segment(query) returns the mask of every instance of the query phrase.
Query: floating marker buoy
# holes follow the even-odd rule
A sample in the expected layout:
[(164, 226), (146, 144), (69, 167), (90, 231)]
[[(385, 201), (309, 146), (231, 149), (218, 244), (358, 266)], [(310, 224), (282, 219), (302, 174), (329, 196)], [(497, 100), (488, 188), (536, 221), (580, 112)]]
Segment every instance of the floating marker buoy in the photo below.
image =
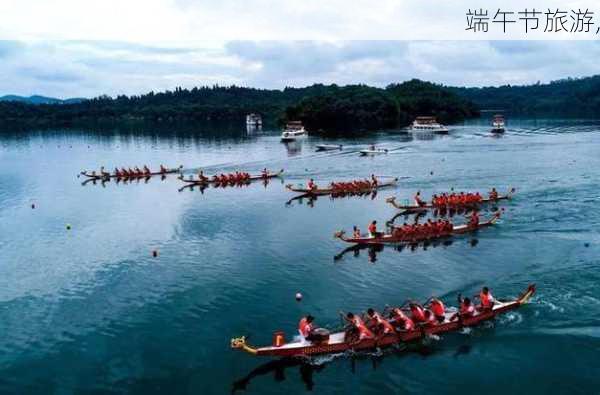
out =
[(302, 300), (303, 296), (299, 291), (297, 294), (296, 292), (295, 298), (297, 302), (298, 300), (298, 302)]
[(31, 208), (34, 209), (35, 209), (35, 204), (31, 204)]
[(430, 175), (433, 175), (435, 173), (432, 171), (431, 170)]
[(591, 243), (587, 242), (585, 243), (584, 244), (584, 245), (586, 248), (590, 246), (590, 244)]
[(69, 224), (67, 224), (66, 227), (67, 230), (71, 230), (71, 225)]
[(158, 251), (157, 250), (153, 250), (152, 252), (152, 256), (155, 257), (159, 256), (158, 255)]

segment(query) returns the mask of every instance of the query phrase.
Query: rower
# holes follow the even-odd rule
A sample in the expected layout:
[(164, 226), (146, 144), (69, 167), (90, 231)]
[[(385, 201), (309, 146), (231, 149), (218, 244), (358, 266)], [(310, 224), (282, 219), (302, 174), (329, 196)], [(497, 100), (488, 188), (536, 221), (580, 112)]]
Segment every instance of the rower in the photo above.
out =
[(201, 181), (207, 181), (208, 179), (204, 174), (202, 170), (199, 170), (198, 175), (198, 179)]
[(414, 197), (415, 204), (419, 207), (422, 207), (426, 205), (426, 204), (421, 198), (420, 191), (417, 191), (417, 192)]
[(115, 166), (114, 174), (116, 177), (120, 177), (121, 175), (119, 169), (116, 167)]
[(268, 178), (268, 174), (269, 176), (267, 168), (264, 168), (262, 171), (261, 176), (264, 178)]
[(427, 322), (426, 321), (426, 319), (424, 310), (422, 306), (416, 303), (410, 303), (409, 306), (411, 312), (412, 320), (417, 323)]
[(424, 313), (425, 319), (425, 324), (431, 326), (436, 325), (439, 323), (438, 322), (434, 315), (429, 309), (425, 309)]
[(475, 308), (473, 304), (470, 299), (470, 298), (466, 297), (465, 298), (461, 300), (459, 312), (460, 316), (464, 318), (472, 317), (473, 316), (475, 312)]
[(160, 167), (160, 171), (161, 173), (165, 173), (169, 170), (166, 168), (161, 164)]
[(495, 188), (492, 188), (492, 189), (489, 194), (489, 199), (492, 200), (497, 200), (498, 198), (498, 193)]
[(149, 168), (145, 165), (144, 164), (143, 170), (146, 175), (149, 175), (151, 172)]
[(312, 191), (313, 190), (317, 189), (317, 186), (312, 178), (308, 181), (307, 185), (308, 189)]
[(300, 320), (298, 328), (300, 336), (303, 342), (308, 341), (312, 341), (313, 339), (312, 333), (315, 328), (313, 322), (315, 318), (310, 315), (306, 315)]
[(345, 318), (351, 327), (350, 329), (358, 333), (358, 341), (366, 339), (372, 339), (375, 337), (373, 333), (367, 327), (363, 321), (359, 316), (352, 314), (354, 313), (348, 312)]
[(481, 203), (483, 199), (480, 193), (478, 192), (476, 192), (474, 196), (474, 201), (477, 203)]
[(377, 312), (374, 309), (370, 308), (367, 311), (367, 315), (370, 320), (371, 326), (374, 332), (378, 334), (379, 337), (386, 336), (384, 335), (395, 333), (395, 329), (390, 322), (385, 319)]
[(373, 188), (377, 188), (378, 186), (378, 180), (373, 173), (371, 176), (371, 184)]
[(445, 307), (442, 301), (436, 298), (432, 298), (430, 304), (430, 308), (434, 316), (437, 320), (439, 323), (443, 323), (445, 319)]
[(488, 287), (484, 286), (481, 291), (479, 295), (479, 297), (481, 304), (481, 309), (484, 310), (490, 310), (492, 309), (495, 302), (495, 300), (490, 291)]
[(477, 211), (478, 210), (473, 210), (470, 216), (469, 217), (469, 226), (474, 227), (478, 227), (479, 223), (479, 215)]
[(373, 220), (370, 225), (369, 223), (368, 230), (371, 238), (375, 238), (379, 236), (380, 235), (378, 231), (377, 233), (377, 221)]
[(353, 238), (358, 239), (362, 238), (361, 237), (361, 234), (359, 228), (356, 226), (354, 226), (353, 229)]
[(414, 321), (404, 314), (404, 312), (399, 308), (393, 308), (390, 315), (397, 327), (401, 330), (410, 331), (415, 329), (415, 325)]

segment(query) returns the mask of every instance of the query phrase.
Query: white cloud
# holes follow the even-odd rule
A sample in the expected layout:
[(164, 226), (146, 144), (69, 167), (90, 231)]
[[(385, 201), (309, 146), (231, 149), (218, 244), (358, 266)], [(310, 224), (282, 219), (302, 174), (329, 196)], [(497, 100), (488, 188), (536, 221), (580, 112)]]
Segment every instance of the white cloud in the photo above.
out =
[(234, 41), (226, 42), (204, 41), (152, 42), (78, 41), (0, 41), (0, 94), (40, 94), (63, 97), (134, 94), (184, 87), (218, 84), (227, 85), (233, 84), (263, 88), (282, 88), (286, 86), (306, 86), (314, 83), (345, 84), (364, 83), (377, 86), (417, 78), (450, 85), (473, 86), (532, 83), (563, 78), (600, 74), (600, 69), (595, 60), (600, 54), (600, 43), (591, 41), (507, 42), (461, 41)]

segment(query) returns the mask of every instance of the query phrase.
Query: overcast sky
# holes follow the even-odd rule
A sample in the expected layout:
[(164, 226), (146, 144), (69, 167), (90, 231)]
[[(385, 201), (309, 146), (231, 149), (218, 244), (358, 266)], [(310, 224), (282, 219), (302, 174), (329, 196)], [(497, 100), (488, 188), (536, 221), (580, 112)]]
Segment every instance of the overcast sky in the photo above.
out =
[(482, 86), (506, 84), (524, 84), (600, 74), (600, 44), (595, 41), (279, 41), (169, 42), (140, 44), (112, 41), (0, 41), (0, 94), (40, 94), (61, 97), (88, 97), (102, 95), (133, 94), (172, 89), (177, 86), (188, 87), (217, 84), (227, 85), (232, 84), (264, 88), (282, 88), (286, 86), (304, 86), (315, 83), (353, 84), (358, 83), (380, 86), (415, 78), (451, 85), (466, 86)]

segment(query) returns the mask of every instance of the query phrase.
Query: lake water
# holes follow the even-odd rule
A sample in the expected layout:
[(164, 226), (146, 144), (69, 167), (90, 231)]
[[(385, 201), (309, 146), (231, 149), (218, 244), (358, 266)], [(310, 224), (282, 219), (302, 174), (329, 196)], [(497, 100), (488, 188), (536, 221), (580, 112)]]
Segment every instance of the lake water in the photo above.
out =
[[(243, 128), (224, 131), (193, 129), (160, 138), (151, 127), (136, 134), (85, 130), (5, 133), (0, 140), (0, 393), (201, 393), (296, 394), (312, 389), (317, 394), (372, 393), (457, 393), (485, 389), (486, 393), (597, 393), (600, 382), (600, 267), (598, 230), (600, 226), (600, 122), (577, 120), (510, 120), (505, 136), (491, 137), (486, 119), (454, 127), (449, 135), (414, 139), (402, 133), (384, 132), (362, 139), (324, 140), (312, 137), (292, 147), (280, 144), (277, 132), (247, 133)], [(445, 335), (409, 352), (389, 352), (382, 356), (319, 358), (308, 364), (272, 362), (229, 349), (230, 338), (247, 334), (254, 345), (270, 344), (272, 332), (282, 329), (291, 338), (301, 315), (310, 312), (321, 326), (338, 327), (338, 311), (356, 311), (437, 295), (453, 305), (457, 293), (475, 294), (485, 283), (497, 297), (514, 297), (533, 281), (539, 290), (530, 305), (470, 331)], [(455, 189), (487, 191), (490, 187), (518, 189), (498, 226), (453, 239), (452, 243), (412, 249), (352, 252), (333, 260), (347, 246), (332, 237), (335, 231), (358, 225), (364, 229), (373, 218), (382, 224), (396, 213), (384, 200), (393, 194), (403, 201), (420, 189), (424, 195)], [(173, 176), (148, 182), (80, 184), (79, 170), (148, 164), (152, 169), (161, 164), (184, 167), (186, 174), (202, 168), (208, 173), (235, 170), (285, 169), (285, 180), (236, 188), (177, 191), (183, 184)], [(405, 176), (395, 189), (381, 191), (376, 197), (292, 202), (283, 184), (305, 182), (310, 177), (321, 183), (373, 174)], [(386, 155), (362, 159), (357, 152), (372, 142), (391, 151)], [(315, 143), (345, 144), (342, 152), (315, 153)], [(293, 298), (297, 291), (305, 296), (300, 304)]]

